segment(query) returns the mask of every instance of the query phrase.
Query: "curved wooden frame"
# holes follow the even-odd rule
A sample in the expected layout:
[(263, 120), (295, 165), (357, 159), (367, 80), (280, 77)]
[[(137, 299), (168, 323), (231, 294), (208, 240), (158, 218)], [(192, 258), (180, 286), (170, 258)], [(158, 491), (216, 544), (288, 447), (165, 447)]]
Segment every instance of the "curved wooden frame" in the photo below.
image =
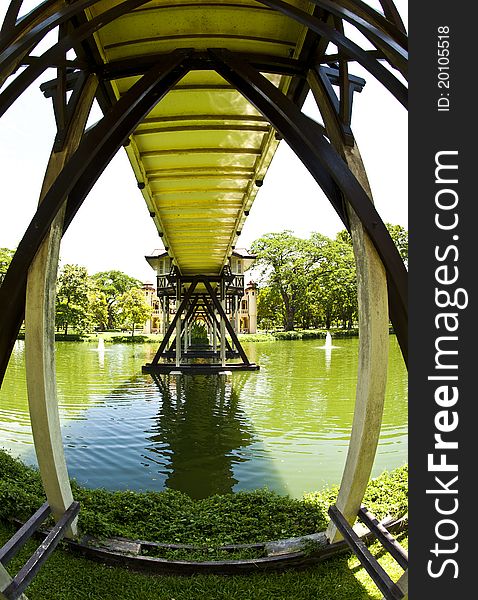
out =
[[(281, 92), (244, 58), (226, 49), (210, 49), (206, 55), (189, 50), (178, 50), (158, 58), (134, 86), (106, 112), (104, 118), (87, 133), (82, 132), (90, 109), (85, 108), (92, 98), (90, 85), (87, 104), (79, 104), (69, 125), (77, 128), (74, 138), (64, 137), (61, 152), (54, 151), (46, 178), (41, 202), (16, 252), (0, 290), (0, 308), (5, 324), (0, 331), (0, 382), (3, 377), (24, 312), (28, 277), (27, 325), (43, 320), (44, 329), (27, 342), (30, 394), (35, 397), (33, 390), (41, 372), (42, 392), (32, 403), (54, 413), (57, 401), (54, 386), (48, 391), (49, 380), (54, 377), (51, 299), (54, 289), (59, 240), (103, 170), (140, 121), (177, 81), (191, 69), (200, 68), (214, 69), (237, 88), (271, 123), (297, 154), (329, 199), (352, 236), (358, 274), (360, 313), (360, 370), (352, 435), (338, 503), (348, 520), (354, 520), (370, 475), (380, 430), (386, 374), (386, 343), (388, 336), (387, 287), (390, 298), (391, 316), (405, 360), (407, 355), (407, 273), (398, 252), (373, 204), (364, 168), (351, 131), (344, 137), (349, 108), (347, 60), (357, 60), (406, 106), (406, 87), (373, 56), (343, 35), (341, 19), (350, 21), (362, 32), (390, 64), (404, 75), (407, 57), (402, 25), (392, 1), (384, 0), (385, 17), (358, 0), (343, 0), (333, 4), (326, 0), (312, 0), (319, 8), (334, 13), (335, 27), (280, 0), (256, 0), (303, 24), (325, 41), (316, 64), (306, 66), (295, 63), (294, 68), (303, 68), (324, 119), (329, 143), (321, 127), (302, 113), (295, 102)], [(80, 0), (65, 8), (50, 0), (14, 26), (7, 22), (0, 38), (1, 61), (0, 81), (5, 80), (39, 40), (50, 30), (99, 0)], [(126, 0), (65, 35), (15, 79), (0, 95), (0, 116), (49, 65), (65, 63), (67, 51), (113, 20), (148, 0)], [(52, 480), (65, 486), (52, 503), (58, 517), (69, 502), (67, 477), (58, 419), (46, 416), (42, 426), (47, 428), (46, 437), (59, 454), (47, 459), (48, 467), (40, 466), (43, 475), (49, 469), (54, 471)], [(328, 62), (324, 49), (330, 41), (339, 48), (339, 74), (342, 96), (335, 105), (318, 77), (321, 62)], [(32, 300), (40, 287), (43, 300), (40, 306), (33, 307)], [(56, 494), (48, 482), (45, 487), (50, 501)], [(32, 419), (38, 427), (41, 421), (32, 411)], [(45, 446), (45, 438), (37, 438), (36, 445)], [(330, 539), (337, 539), (333, 528), (328, 531)], [(44, 367), (40, 361), (49, 356)]]

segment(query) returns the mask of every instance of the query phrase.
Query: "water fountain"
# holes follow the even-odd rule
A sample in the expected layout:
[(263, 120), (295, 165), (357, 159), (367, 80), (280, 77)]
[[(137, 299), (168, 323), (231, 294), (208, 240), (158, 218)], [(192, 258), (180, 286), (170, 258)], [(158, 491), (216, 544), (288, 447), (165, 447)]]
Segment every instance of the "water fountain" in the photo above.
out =
[(325, 348), (332, 348), (332, 337), (329, 331), (326, 335)]

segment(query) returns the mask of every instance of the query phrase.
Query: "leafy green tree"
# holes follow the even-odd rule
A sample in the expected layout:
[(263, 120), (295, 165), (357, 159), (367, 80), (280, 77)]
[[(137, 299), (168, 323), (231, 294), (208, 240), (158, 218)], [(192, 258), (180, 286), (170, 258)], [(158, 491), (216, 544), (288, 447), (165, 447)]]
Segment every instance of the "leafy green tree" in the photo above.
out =
[(143, 291), (139, 288), (132, 288), (122, 294), (118, 300), (118, 309), (120, 321), (123, 324), (131, 328), (131, 335), (134, 335), (134, 332), (136, 325), (144, 325), (148, 318), (150, 318), (152, 313), (152, 307), (147, 303)]
[(106, 299), (107, 311), (107, 329), (113, 329), (120, 323), (119, 318), (119, 300), (122, 295), (132, 289), (141, 287), (142, 283), (138, 280), (118, 270), (111, 270), (94, 274), (91, 278), (98, 292), (103, 293)]
[(283, 303), (283, 324), (286, 331), (293, 330), (296, 323), (296, 318), (308, 284), (308, 272), (314, 257), (306, 251), (310, 248), (310, 243), (306, 240), (293, 236), (291, 231), (285, 231), (281, 233), (270, 233), (263, 236), (254, 242), (251, 247), (252, 252), (257, 255), (257, 265), (262, 267), (262, 278), (267, 280), (269, 286), (279, 293)]
[(88, 293), (89, 301), (89, 317), (92, 325), (103, 331), (107, 328), (108, 315), (106, 295), (91, 284), (91, 279), (90, 281), (90, 289)]
[(15, 252), (16, 251), (6, 248), (0, 248), (0, 283), (2, 282)]
[(284, 316), (282, 297), (275, 287), (266, 286), (258, 289), (257, 306), (257, 319), (262, 329), (270, 330), (278, 326), (282, 326)]
[(386, 226), (406, 266), (408, 266), (408, 232), (403, 226), (386, 223)]
[(68, 334), (68, 328), (71, 327), (80, 332), (87, 330), (89, 323), (89, 294), (90, 288), (88, 274), (86, 268), (76, 265), (67, 264), (63, 268), (58, 279), (57, 287), (56, 308), (56, 324), (58, 328), (63, 328), (64, 334)]
[(358, 306), (355, 262), (351, 240), (339, 236), (328, 245), (327, 252), (327, 264), (328, 272), (324, 279), (323, 283), (327, 288), (328, 299), (332, 304), (332, 316), (337, 320), (342, 320), (342, 326), (350, 328), (357, 313)]

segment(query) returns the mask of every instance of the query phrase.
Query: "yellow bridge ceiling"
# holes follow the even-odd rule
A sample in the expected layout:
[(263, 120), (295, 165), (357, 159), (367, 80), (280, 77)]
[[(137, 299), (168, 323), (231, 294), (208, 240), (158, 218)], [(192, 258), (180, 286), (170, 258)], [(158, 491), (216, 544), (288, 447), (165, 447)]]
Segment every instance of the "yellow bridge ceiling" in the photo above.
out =
[[(231, 254), (257, 192), (278, 144), (271, 126), (243, 96), (214, 71), (196, 70), (188, 73), (150, 113), (136, 129), (126, 150), (139, 183), (144, 185), (142, 193), (165, 246), (182, 274), (219, 274)], [(306, 31), (294, 21), (254, 1), (238, 0), (231, 2), (154, 0), (134, 10), (100, 30), (95, 36), (95, 42), (104, 61), (108, 62), (169, 52), (177, 48), (192, 48), (199, 50), (218, 48), (290, 58), (298, 58)], [(126, 92), (138, 78), (128, 77), (111, 81), (117, 99)], [(106, 0), (87, 10), (89, 19), (118, 4), (119, 0)], [(290, 77), (265, 74), (273, 83), (286, 92)], [(309, 2), (289, 2), (311, 13), (312, 8)]]

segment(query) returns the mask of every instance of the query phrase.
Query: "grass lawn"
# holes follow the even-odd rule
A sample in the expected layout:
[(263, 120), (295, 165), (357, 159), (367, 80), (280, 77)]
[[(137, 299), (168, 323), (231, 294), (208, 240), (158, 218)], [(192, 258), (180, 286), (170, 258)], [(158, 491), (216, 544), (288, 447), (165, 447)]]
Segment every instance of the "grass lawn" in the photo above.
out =
[[(229, 577), (211, 576), (176, 577), (172, 576), (150, 576), (132, 572), (119, 568), (109, 567), (74, 556), (60, 548), (53, 553), (26, 592), (29, 600), (331, 600), (379, 600), (382, 596), (356, 558), (347, 554), (324, 562), (308, 570), (279, 573)], [(35, 548), (35, 543), (30, 542), (8, 567), (13, 575)], [(403, 571), (388, 555), (381, 555), (380, 562), (395, 581)], [(0, 526), (0, 546), (8, 539), (14, 530), (3, 522)], [(375, 555), (380, 556), (381, 547), (377, 544), (371, 547)], [(407, 545), (407, 538), (405, 534), (398, 538), (403, 547)]]
[[(213, 560), (215, 549), (222, 544), (262, 542), (301, 535), (323, 530), (327, 523), (327, 507), (336, 500), (337, 487), (292, 499), (264, 490), (214, 496), (201, 500), (193, 500), (186, 495), (172, 490), (161, 492), (110, 492), (106, 490), (83, 488), (72, 480), (73, 494), (81, 506), (79, 525), (82, 532), (101, 537), (119, 536), (168, 543), (186, 543), (203, 546), (210, 550), (205, 560)], [(150, 576), (107, 566), (75, 556), (60, 546), (53, 554), (27, 589), (29, 600), (203, 600), (378, 600), (383, 597), (354, 556), (345, 554), (302, 571), (229, 577), (200, 575), (192, 577)], [(29, 518), (45, 499), (38, 471), (27, 466), (0, 450), (0, 547), (10, 538), (13, 532), (11, 517)], [(407, 511), (407, 465), (370, 481), (363, 501), (378, 518), (388, 515), (399, 516)], [(371, 548), (393, 580), (398, 580), (403, 570), (376, 544)], [(24, 562), (34, 551), (38, 542), (30, 541), (7, 568), (14, 575)], [(397, 538), (406, 547), (407, 541), (406, 533)]]

